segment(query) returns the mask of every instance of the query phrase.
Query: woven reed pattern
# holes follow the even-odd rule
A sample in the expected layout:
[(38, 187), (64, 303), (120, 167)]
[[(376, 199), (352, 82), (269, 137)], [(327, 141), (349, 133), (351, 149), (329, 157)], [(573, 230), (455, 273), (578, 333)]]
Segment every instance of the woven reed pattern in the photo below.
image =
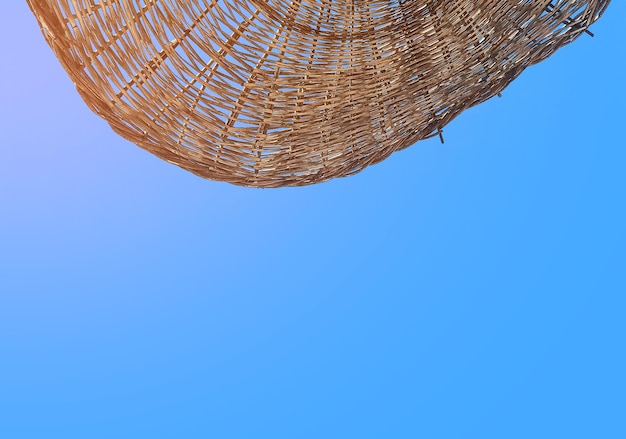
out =
[(203, 177), (247, 186), (272, 187), (309, 184), (355, 173), (422, 139), (431, 137), (460, 112), (499, 93), (528, 66), (542, 60), (583, 33), (605, 10), (610, 0), (191, 0), (27, 0), (48, 42), (91, 109), (109, 122), (115, 132), (163, 159)]

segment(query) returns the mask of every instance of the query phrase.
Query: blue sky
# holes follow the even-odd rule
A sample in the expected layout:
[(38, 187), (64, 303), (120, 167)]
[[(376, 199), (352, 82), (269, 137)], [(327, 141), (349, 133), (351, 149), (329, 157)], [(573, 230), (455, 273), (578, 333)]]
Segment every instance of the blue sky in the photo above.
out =
[(5, 35), (1, 75), (0, 160), (0, 438), (386, 438), (626, 438), (625, 320), (626, 266), (626, 151), (622, 134), (626, 96), (624, 2), (612, 2), (604, 17), (591, 28), (596, 38), (583, 36), (543, 63), (530, 68), (498, 97), (465, 112), (445, 128), (445, 145), (434, 139), (420, 142), (357, 175), (314, 186), (273, 190), (248, 189), (200, 179), (156, 158), (115, 135), (106, 123), (88, 111), (42, 38), (24, 1), (3, 4), (0, 19)]

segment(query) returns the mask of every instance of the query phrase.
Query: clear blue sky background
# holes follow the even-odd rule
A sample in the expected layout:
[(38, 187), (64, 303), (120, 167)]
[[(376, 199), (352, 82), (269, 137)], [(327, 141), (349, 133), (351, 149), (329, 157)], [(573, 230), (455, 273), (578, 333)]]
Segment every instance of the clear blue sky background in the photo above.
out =
[(504, 94), (462, 114), (445, 129), (445, 145), (434, 139), (423, 141), (356, 176), (309, 187), (272, 190), (247, 189), (200, 179), (156, 158), (120, 138), (85, 107), (45, 43), (24, 1), (10, 0), (0, 6), (0, 22), (3, 33), (0, 128), (0, 438), (225, 438), (626, 438), (626, 298), (626, 145), (623, 134), (626, 96), (624, 2), (615, 0), (593, 30), (543, 63), (528, 69)]

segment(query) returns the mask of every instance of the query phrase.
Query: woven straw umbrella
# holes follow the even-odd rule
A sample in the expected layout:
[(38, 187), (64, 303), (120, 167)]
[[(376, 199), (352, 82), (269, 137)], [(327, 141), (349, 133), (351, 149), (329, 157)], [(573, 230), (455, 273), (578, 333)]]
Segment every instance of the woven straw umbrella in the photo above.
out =
[(499, 93), (527, 67), (542, 60), (583, 33), (605, 10), (610, 0), (27, 0), (41, 27), (44, 36), (90, 108), (106, 120), (117, 133), (159, 157), (203, 177), (247, 186), (268, 187), (311, 184), (355, 173), (420, 140), (441, 134), (441, 128), (464, 110)]

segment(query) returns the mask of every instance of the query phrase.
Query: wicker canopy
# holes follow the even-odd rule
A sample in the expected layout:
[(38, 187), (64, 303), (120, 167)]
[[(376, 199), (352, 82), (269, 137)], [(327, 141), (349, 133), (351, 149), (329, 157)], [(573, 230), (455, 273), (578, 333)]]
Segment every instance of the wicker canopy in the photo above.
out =
[(107, 121), (117, 133), (163, 159), (203, 177), (247, 186), (272, 187), (309, 184), (355, 173), (422, 139), (437, 135), (443, 126), (464, 110), (499, 93), (528, 66), (542, 60), (583, 33), (605, 10), (610, 0), (27, 0), (39, 22), (45, 37), (90, 108)]

